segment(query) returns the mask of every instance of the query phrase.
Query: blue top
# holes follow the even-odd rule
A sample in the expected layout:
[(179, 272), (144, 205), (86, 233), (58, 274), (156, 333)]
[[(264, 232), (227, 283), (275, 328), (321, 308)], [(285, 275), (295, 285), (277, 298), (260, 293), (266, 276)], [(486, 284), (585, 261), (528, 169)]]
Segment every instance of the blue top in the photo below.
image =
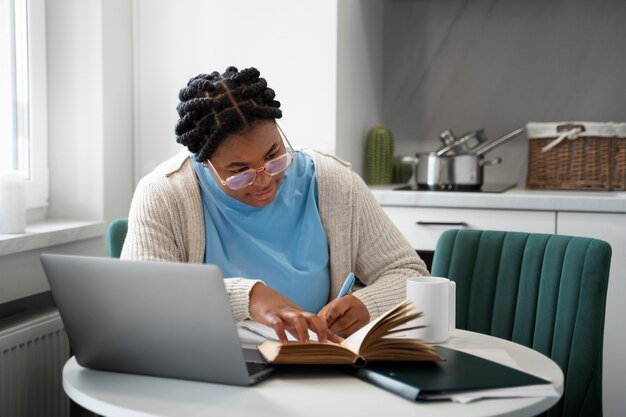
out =
[(285, 172), (274, 200), (269, 205), (260, 208), (252, 207), (229, 196), (221, 189), (210, 171), (191, 157), (199, 182), (205, 224), (206, 242), (204, 262), (218, 265), (226, 277), (239, 277), (260, 279), (305, 310), (316, 313), (328, 302), (330, 284), (328, 242), (319, 217), (317, 201), (317, 184), (314, 165), (310, 156), (297, 151), (292, 164)]

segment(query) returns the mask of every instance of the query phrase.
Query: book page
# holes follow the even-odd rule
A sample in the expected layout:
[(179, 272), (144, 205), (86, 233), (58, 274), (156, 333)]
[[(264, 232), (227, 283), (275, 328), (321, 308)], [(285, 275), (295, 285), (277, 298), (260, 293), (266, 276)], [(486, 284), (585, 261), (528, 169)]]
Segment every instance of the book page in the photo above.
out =
[(344, 340), (340, 345), (350, 350), (357, 355), (359, 355), (359, 351), (362, 343), (373, 327), (385, 319), (390, 312), (395, 310), (395, 308), (390, 311), (380, 316), (376, 319), (360, 329)]
[(420, 317), (423, 313), (415, 313), (408, 300), (405, 300), (380, 316), (378, 318), (356, 332), (341, 343), (341, 345), (358, 355), (369, 356), (368, 348), (374, 344), (385, 345), (382, 339), (386, 336), (403, 331), (403, 329), (399, 329), (400, 326), (415, 318)]
[[(273, 340), (277, 341), (279, 340), (277, 336), (275, 331), (270, 327), (258, 322), (250, 320), (245, 320), (241, 323), (241, 327), (245, 328), (269, 340)], [(317, 334), (310, 330), (309, 331), (309, 341), (316, 342), (318, 341)], [(288, 341), (297, 341), (297, 339), (288, 332), (285, 332), (287, 336)]]

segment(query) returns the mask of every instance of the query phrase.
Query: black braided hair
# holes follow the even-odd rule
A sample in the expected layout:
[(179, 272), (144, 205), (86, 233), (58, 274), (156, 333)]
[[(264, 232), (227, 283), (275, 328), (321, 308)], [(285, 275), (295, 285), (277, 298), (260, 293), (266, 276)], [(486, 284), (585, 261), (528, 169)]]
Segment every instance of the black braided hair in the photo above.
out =
[(185, 88), (180, 90), (177, 110), (180, 118), (175, 127), (177, 142), (185, 146), (195, 155), (198, 162), (204, 162), (209, 158), (228, 135), (242, 132), (261, 120), (274, 120), (282, 117), (280, 102), (274, 100), (275, 94), (264, 78), (259, 78), (260, 74), (258, 70), (252, 67), (239, 71), (231, 65), (222, 75), (217, 72), (197, 75), (190, 80)]

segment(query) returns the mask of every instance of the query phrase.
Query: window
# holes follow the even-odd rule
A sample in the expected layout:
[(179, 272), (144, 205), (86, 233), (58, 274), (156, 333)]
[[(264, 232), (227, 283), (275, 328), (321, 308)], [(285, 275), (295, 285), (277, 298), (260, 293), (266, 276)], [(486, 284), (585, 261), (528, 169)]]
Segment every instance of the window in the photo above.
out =
[(26, 192), (26, 208), (47, 207), (48, 193), (46, 92), (45, 18), (45, 0), (0, 0), (0, 170), (21, 170), (27, 179)]

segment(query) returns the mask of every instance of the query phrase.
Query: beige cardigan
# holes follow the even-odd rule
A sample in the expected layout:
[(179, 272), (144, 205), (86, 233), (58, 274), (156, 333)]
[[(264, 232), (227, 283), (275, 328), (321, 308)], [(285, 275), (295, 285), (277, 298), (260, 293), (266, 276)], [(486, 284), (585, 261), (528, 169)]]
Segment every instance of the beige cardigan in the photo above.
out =
[[(350, 165), (332, 156), (312, 151), (318, 187), (318, 201), (320, 218), (329, 244), (331, 288), (330, 299), (336, 297), (347, 275), (353, 270), (363, 285), (352, 293), (366, 305), (373, 319), (404, 299), (406, 280), (409, 276), (429, 275), (425, 265), (384, 212), (360, 177), (351, 171)], [(188, 151), (184, 149), (174, 157), (164, 162), (139, 182), (130, 207), (128, 230), (121, 257), (125, 259), (202, 263), (204, 259), (205, 243), (204, 218), (198, 182)], [(239, 278), (227, 278), (225, 282), (235, 319), (242, 320), (249, 316), (249, 291), (258, 280)]]

